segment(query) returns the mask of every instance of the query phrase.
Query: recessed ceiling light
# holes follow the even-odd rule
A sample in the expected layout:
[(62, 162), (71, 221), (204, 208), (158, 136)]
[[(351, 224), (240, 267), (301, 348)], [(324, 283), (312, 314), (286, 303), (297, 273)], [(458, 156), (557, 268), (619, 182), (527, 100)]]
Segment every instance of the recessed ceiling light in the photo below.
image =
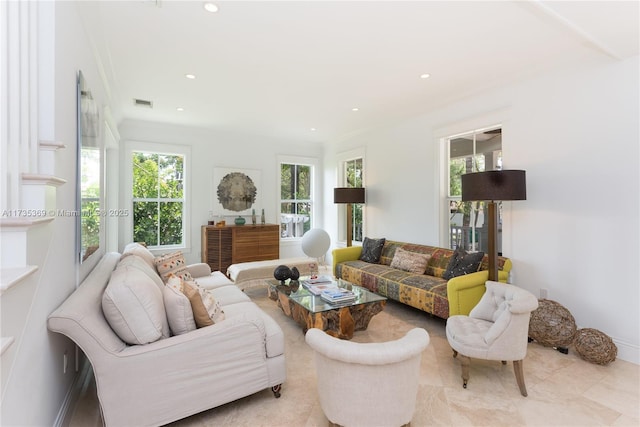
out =
[(197, 77), (193, 74), (185, 74), (185, 77), (188, 79), (194, 79)]
[(354, 107), (353, 109), (352, 107), (352, 111), (356, 112), (360, 110), (359, 109), (358, 107)]
[(203, 6), (205, 10), (209, 12), (214, 13), (218, 12), (219, 9), (218, 8), (214, 3), (210, 2), (206, 2)]
[(177, 107), (176, 110), (180, 112), (184, 111), (184, 108), (182, 107)]
[(316, 131), (317, 129), (313, 127), (309, 129), (312, 131)]
[(426, 73), (422, 74), (420, 76), (421, 79), (426, 79), (430, 77), (430, 74)]

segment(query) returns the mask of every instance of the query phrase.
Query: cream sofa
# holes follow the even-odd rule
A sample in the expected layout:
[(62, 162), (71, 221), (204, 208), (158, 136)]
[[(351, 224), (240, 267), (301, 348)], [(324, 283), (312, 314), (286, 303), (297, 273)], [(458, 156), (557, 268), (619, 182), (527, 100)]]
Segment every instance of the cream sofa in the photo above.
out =
[[(151, 269), (143, 266), (136, 257), (123, 257), (118, 253), (107, 253), (84, 281), (48, 319), (48, 329), (70, 337), (87, 356), (93, 368), (103, 420), (106, 426), (149, 426), (162, 425), (235, 400), (270, 387), (278, 398), (281, 386), (286, 377), (283, 332), (277, 323), (265, 313), (240, 290), (220, 273), (212, 274), (206, 263), (186, 267), (199, 284), (208, 288), (220, 304), (225, 318), (215, 324), (172, 336), (166, 318), (150, 321), (158, 301), (155, 285), (145, 284), (145, 294), (135, 287), (148, 280), (139, 273), (148, 276)], [(131, 306), (137, 305), (134, 313), (116, 323), (107, 320), (104, 313), (113, 310), (102, 299), (108, 299), (105, 290), (114, 280), (127, 284), (125, 295), (131, 292), (131, 298), (120, 304), (118, 311), (131, 311)], [(160, 338), (146, 344), (130, 345), (114, 331), (114, 325), (119, 331), (124, 324), (132, 336), (123, 335), (128, 339), (148, 340), (160, 333)], [(113, 299), (117, 300), (117, 293), (112, 292)], [(148, 277), (155, 282), (158, 277)]]

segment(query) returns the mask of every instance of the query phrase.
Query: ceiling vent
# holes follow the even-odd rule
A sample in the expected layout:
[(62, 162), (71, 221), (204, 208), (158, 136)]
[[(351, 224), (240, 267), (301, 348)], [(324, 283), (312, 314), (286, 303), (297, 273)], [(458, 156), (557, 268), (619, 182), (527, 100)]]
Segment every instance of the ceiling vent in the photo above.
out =
[(153, 108), (153, 103), (152, 101), (139, 99), (134, 98), (133, 101), (135, 106), (142, 107)]

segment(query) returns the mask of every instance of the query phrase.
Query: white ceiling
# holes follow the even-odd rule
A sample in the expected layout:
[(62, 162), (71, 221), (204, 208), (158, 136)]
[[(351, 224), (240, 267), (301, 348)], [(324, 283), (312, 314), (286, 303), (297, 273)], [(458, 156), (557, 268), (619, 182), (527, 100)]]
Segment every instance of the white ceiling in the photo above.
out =
[[(290, 140), (319, 142), (337, 138), (370, 127), (420, 113), (495, 86), (530, 76), (540, 71), (576, 61), (615, 61), (639, 54), (639, 1), (550, 2), (544, 1), (410, 1), (283, 1), (218, 1), (219, 13), (205, 13), (202, 1), (133, 1), (79, 2), (78, 7), (102, 66), (103, 78), (107, 81), (109, 101), (117, 120), (133, 119), (263, 135)], [(133, 98), (153, 101), (153, 109), (134, 106)], [(197, 75), (195, 81), (184, 78), (187, 72)], [(422, 73), (430, 73), (429, 79), (420, 79)]]

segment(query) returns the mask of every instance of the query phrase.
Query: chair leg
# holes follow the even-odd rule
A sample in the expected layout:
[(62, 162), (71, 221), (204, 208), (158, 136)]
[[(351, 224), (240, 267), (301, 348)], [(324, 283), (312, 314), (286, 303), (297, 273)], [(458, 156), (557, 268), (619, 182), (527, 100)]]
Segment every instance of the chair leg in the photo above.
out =
[(514, 370), (517, 382), (518, 385), (521, 393), (524, 397), (527, 397), (527, 392), (524, 379), (523, 368), (523, 360), (513, 361)]
[(271, 387), (271, 389), (273, 393), (275, 398), (280, 398), (281, 394), (281, 392), (282, 384), (278, 384), (278, 385)]
[(469, 370), (470, 358), (461, 354), (460, 357), (461, 366), (463, 383), (463, 388), (467, 389), (467, 384), (469, 377)]

